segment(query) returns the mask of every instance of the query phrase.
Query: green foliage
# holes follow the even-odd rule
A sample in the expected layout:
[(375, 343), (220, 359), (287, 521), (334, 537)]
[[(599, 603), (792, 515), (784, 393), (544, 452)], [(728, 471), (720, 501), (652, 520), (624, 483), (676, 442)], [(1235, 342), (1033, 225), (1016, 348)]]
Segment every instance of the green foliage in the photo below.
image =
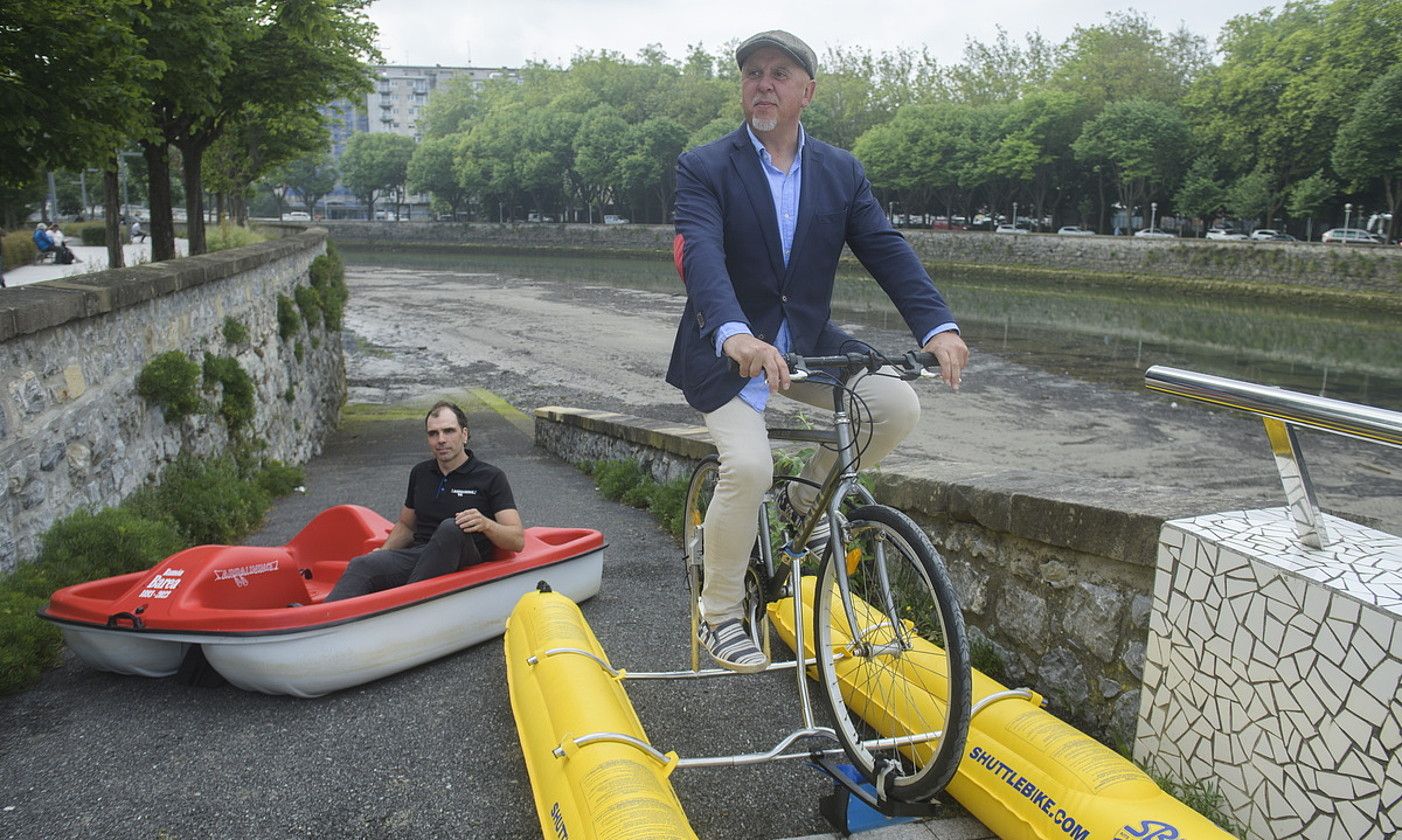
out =
[(283, 394), (284, 401), (290, 404), (294, 402), (296, 397), (295, 389), (293, 385), (289, 385)]
[(277, 460), (267, 460), (257, 473), (255, 479), (258, 486), (272, 498), (279, 498), (290, 494), (299, 486), (304, 484), (304, 472), (301, 467), (284, 464)]
[(396, 204), (400, 203), (408, 173), (408, 165), (417, 145), (412, 138), (390, 133), (375, 133), (357, 132), (351, 136), (341, 160), (342, 177), (348, 188), (367, 205), (368, 218), (373, 218), (374, 203), (384, 192), (392, 193)]
[(8, 577), (0, 579), (0, 697), (25, 689), (37, 682), (43, 670), (58, 664), (61, 647), (60, 633), (56, 625), (39, 619), (34, 612), (46, 603), (46, 596), (33, 596), (11, 588)]
[(1338, 184), (1321, 170), (1295, 184), (1288, 191), (1287, 209), (1293, 216), (1310, 218), (1321, 216), (1328, 204), (1338, 192)]
[(289, 339), (299, 331), (302, 325), (302, 320), (292, 299), (282, 294), (278, 294), (278, 309), (277, 316), (279, 327), (279, 335), (284, 340)]
[(294, 290), (294, 296), (299, 312), (310, 330), (312, 325), (322, 322), (323, 315), (321, 300), (318, 290), (312, 286), (296, 286)]
[(304, 360), (305, 351), (303, 342), (299, 341), (294, 344), (294, 356), (299, 363)]
[(141, 489), (128, 500), (128, 507), (140, 515), (159, 521), (170, 521), (189, 544), (232, 544), (259, 524), (271, 499), (265, 489), (243, 476), (234, 458), (226, 456), (210, 459), (182, 456), (166, 468), (158, 486)]
[(249, 333), (247, 327), (241, 322), (231, 316), (226, 316), (222, 329), (222, 334), (226, 343), (232, 345), (237, 345), (246, 343), (249, 338)]
[(219, 411), (231, 433), (235, 432), (247, 425), (255, 417), (254, 384), (252, 378), (233, 357), (223, 357), (205, 353), (203, 367), (203, 382), (206, 389), (212, 389), (216, 383), (222, 386), (222, 394)]
[(204, 405), (198, 394), (197, 385), (201, 370), (199, 365), (179, 351), (169, 351), (155, 357), (145, 365), (137, 380), (137, 391), (147, 401), (163, 407), (166, 422), (175, 422), (191, 414), (203, 410)]
[(127, 508), (105, 508), (97, 513), (80, 510), (55, 522), (41, 539), (42, 546), (37, 562), (21, 566), (9, 580), (14, 589), (45, 599), (55, 589), (85, 581), (143, 570), (187, 545), (169, 521), (144, 517)]
[(969, 647), (970, 663), (972, 667), (990, 678), (1006, 685), (1009, 681), (1006, 664), (1001, 654), (995, 645), (980, 634), (972, 634), (969, 639)]
[(689, 478), (683, 478), (660, 484), (654, 480), (634, 461), (617, 460), (594, 462), (581, 465), (581, 469), (593, 476), (602, 495), (609, 499), (650, 511), (670, 533), (679, 538), (682, 533), (682, 521)]
[(1199, 780), (1182, 782), (1149, 770), (1145, 770), (1155, 782), (1166, 793), (1189, 807), (1235, 837), (1247, 837), (1247, 827), (1236, 820), (1229, 811), (1219, 788), (1211, 780)]
[(207, 234), (207, 252), (214, 252), (236, 248), (258, 243), (266, 240), (265, 236), (246, 227), (223, 222)]
[(315, 218), (316, 204), (334, 189), (339, 173), (329, 151), (319, 150), (286, 163), (270, 176), (270, 181), (286, 188), (300, 196), (304, 209)]
[(5, 234), (0, 241), (0, 257), (3, 261), (4, 268), (11, 269), (30, 264), (37, 252), (32, 239), (32, 231), (28, 232), (21, 230)]

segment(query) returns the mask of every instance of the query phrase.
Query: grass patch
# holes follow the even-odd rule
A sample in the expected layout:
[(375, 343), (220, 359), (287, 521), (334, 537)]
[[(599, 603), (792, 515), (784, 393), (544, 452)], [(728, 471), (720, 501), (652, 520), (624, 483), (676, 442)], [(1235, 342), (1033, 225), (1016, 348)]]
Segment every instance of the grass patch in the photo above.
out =
[(322, 319), (322, 307), (320, 295), (317, 289), (310, 286), (298, 286), (292, 291), (298, 309), (303, 319), (310, 329), (312, 325), (319, 323)]
[(246, 326), (238, 320), (232, 317), (225, 317), (222, 329), (222, 334), (226, 344), (233, 345), (239, 345), (247, 343), (249, 339), (249, 332)]
[(636, 462), (623, 460), (586, 462), (579, 467), (593, 477), (599, 490), (606, 498), (651, 512), (669, 533), (680, 540), (683, 527), (683, 512), (689, 477), (676, 479), (666, 483), (655, 482)]
[(1228, 810), (1220, 790), (1212, 782), (1201, 780), (1190, 782), (1184, 782), (1164, 776), (1146, 769), (1146, 773), (1167, 793), (1229, 833), (1238, 838), (1246, 838), (1247, 826), (1238, 822)]
[(233, 225), (226, 222), (207, 230), (206, 237), (207, 252), (212, 253), (250, 245), (266, 241), (266, 237), (249, 228)]
[(312, 261), (310, 268), (311, 288), (317, 292), (323, 324), (328, 331), (339, 331), (342, 326), (345, 305), (349, 297), (349, 292), (345, 282), (345, 274), (344, 265), (334, 244), (328, 241), (326, 254), (319, 256)]
[(203, 368), (203, 384), (206, 389), (212, 389), (215, 384), (222, 385), (222, 396), (218, 413), (225, 421), (230, 432), (234, 433), (246, 426), (255, 417), (254, 386), (252, 378), (233, 357), (223, 357), (205, 353)]

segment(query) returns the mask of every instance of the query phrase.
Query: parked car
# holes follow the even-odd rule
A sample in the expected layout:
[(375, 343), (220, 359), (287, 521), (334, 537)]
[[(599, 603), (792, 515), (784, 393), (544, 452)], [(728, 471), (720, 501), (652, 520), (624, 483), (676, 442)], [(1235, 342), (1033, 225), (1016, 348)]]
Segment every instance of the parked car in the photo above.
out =
[(1171, 239), (1176, 238), (1175, 234), (1169, 232), (1161, 229), (1153, 228), (1146, 228), (1135, 232), (1134, 236), (1138, 238), (1165, 239)]
[(1269, 238), (1269, 241), (1273, 241), (1294, 242), (1298, 241), (1294, 236), (1286, 233), (1277, 232)]
[(1249, 235), (1250, 240), (1270, 240), (1274, 238), (1278, 232), (1272, 229), (1254, 229)]
[(1337, 228), (1326, 231), (1320, 240), (1325, 243), (1352, 244), (1365, 244), (1370, 245), (1383, 244), (1380, 238), (1365, 230), (1352, 228)]
[(630, 223), (630, 219), (618, 215), (606, 214), (603, 218), (603, 223), (607, 225), (616, 224), (626, 224)]
[(282, 214), (282, 221), (310, 221), (311, 217), (310, 214), (304, 211), (290, 211)]
[(1238, 241), (1246, 241), (1249, 237), (1245, 234), (1235, 229), (1223, 228), (1216, 228), (1209, 230), (1206, 234), (1206, 239), (1213, 240)]
[(1031, 232), (1026, 229), (1007, 224), (998, 224), (994, 230), (994, 233), (1003, 234), (1028, 234)]
[(1078, 226), (1063, 226), (1057, 230), (1058, 235), (1069, 236), (1090, 236), (1094, 235), (1094, 231), (1088, 230)]

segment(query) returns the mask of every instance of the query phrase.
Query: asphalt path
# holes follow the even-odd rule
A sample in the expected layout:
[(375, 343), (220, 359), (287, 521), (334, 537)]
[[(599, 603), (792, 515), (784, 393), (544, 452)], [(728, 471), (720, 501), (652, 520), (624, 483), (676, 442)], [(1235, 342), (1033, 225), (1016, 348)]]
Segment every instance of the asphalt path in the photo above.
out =
[[(249, 693), (232, 687), (198, 688), (175, 681), (114, 675), (90, 669), (70, 654), (33, 689), (6, 699), (0, 713), (0, 836), (18, 838), (157, 838), (292, 837), (537, 838), (541, 836), (507, 695), (502, 642), (498, 639), (380, 681), (312, 700)], [(470, 412), (474, 451), (507, 471), (527, 525), (589, 526), (603, 531), (608, 542), (602, 592), (581, 608), (614, 664), (634, 670), (683, 668), (688, 657), (685, 600), (679, 546), (647, 513), (602, 500), (589, 477), (535, 447), (525, 431), (478, 403)], [(687, 757), (767, 750), (798, 723), (792, 675), (775, 674), (676, 684), (630, 683), (628, 691), (653, 743)], [(253, 544), (281, 544), (324, 507), (341, 502), (363, 503), (392, 519), (402, 503), (408, 466), (428, 455), (419, 419), (406, 414), (388, 419), (350, 420), (330, 436), (324, 453), (306, 466), (306, 493), (279, 500)], [(701, 838), (768, 838), (800, 836), (827, 830), (815, 809), (830, 783), (798, 761), (752, 767), (677, 771), (672, 778), (688, 815)]]

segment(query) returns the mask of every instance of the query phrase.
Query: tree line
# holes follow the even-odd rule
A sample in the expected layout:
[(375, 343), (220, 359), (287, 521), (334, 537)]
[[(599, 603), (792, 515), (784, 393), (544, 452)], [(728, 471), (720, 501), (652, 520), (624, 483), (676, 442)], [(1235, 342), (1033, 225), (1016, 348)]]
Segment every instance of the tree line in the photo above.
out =
[(372, 0), (8, 0), (0, 6), (0, 207), (11, 227), (47, 171), (101, 171), (110, 264), (122, 265), (119, 237), (119, 155), (126, 149), (138, 149), (146, 178), (153, 260), (174, 257), (172, 167), (178, 167), (183, 188), (190, 252), (205, 252), (204, 197), (208, 191), (237, 215), (255, 183), (278, 165), (327, 146), (327, 132), (317, 108), (335, 98), (355, 96), (371, 89), (370, 62), (381, 59), (373, 44), (377, 31), (364, 12)]
[[(811, 135), (855, 151), (883, 204), (903, 215), (973, 216), (980, 211), (1006, 214), (1015, 201), (1028, 217), (1109, 230), (1117, 211), (1149, 221), (1149, 209), (1207, 224), (1216, 219), (1341, 221), (1343, 204), (1396, 212), (1402, 190), (1402, 0), (1303, 0), (1232, 19), (1212, 42), (1184, 29), (1165, 33), (1138, 11), (1114, 12), (1054, 45), (1035, 32), (1018, 41), (1001, 31), (991, 43), (969, 42), (960, 61), (943, 66), (924, 51), (829, 50), (820, 62), (817, 94), (803, 121)], [(566, 66), (534, 65), (523, 68), (520, 81), (495, 81), (479, 87), (460, 79), (433, 94), (421, 123), (423, 142), (381, 135), (356, 135), (342, 166), (342, 179), (367, 202), (408, 192), (433, 194), (437, 210), (496, 221), (530, 212), (573, 219), (596, 218), (605, 206), (640, 220), (668, 222), (675, 157), (683, 149), (720, 137), (741, 123), (733, 44), (712, 54), (696, 45), (679, 61), (652, 47), (632, 59), (610, 52), (582, 52)]]

